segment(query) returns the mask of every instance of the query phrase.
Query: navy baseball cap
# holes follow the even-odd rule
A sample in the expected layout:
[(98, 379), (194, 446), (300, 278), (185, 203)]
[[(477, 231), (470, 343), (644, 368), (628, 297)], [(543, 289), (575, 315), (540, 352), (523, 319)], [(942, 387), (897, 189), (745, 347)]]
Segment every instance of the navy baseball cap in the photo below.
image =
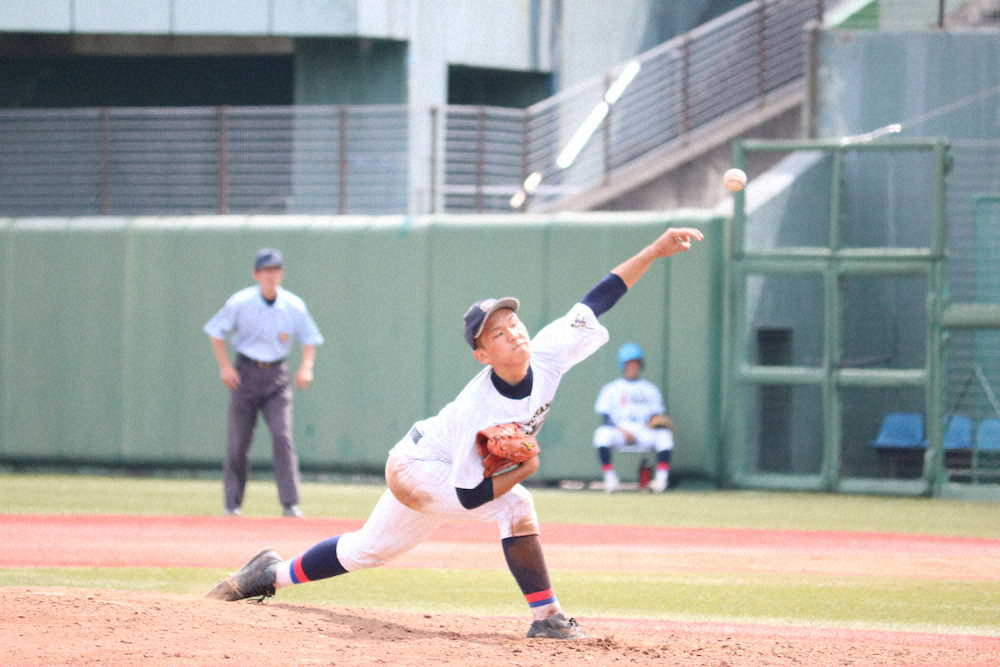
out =
[(481, 334), (486, 321), (493, 313), (500, 309), (507, 308), (516, 312), (519, 307), (519, 299), (512, 297), (504, 297), (498, 299), (490, 298), (477, 301), (470, 305), (464, 316), (464, 333), (466, 341), (472, 348), (476, 349), (475, 339)]
[(254, 266), (254, 270), (258, 271), (265, 268), (274, 267), (283, 267), (283, 255), (279, 250), (271, 248), (262, 248), (256, 252)]

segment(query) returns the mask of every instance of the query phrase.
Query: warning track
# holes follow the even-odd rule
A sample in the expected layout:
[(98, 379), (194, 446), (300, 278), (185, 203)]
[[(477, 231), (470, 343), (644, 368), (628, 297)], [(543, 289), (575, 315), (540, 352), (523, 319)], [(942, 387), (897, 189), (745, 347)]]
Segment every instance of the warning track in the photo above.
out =
[[(1000, 540), (920, 535), (823, 531), (783, 531), (544, 523), (542, 538), (551, 567), (561, 569), (606, 570), (611, 562), (619, 568), (636, 571), (712, 572), (770, 572), (856, 576), (883, 576), (976, 581), (1000, 581)], [(0, 542), (0, 567), (178, 567), (233, 568), (261, 549), (269, 546), (288, 556), (302, 552), (318, 540), (359, 528), (361, 520), (101, 515), (0, 515), (0, 533), (17, 537)], [(456, 522), (443, 525), (425, 543), (391, 563), (395, 567), (439, 567), (479, 569), (504, 566), (495, 526), (474, 522)]]

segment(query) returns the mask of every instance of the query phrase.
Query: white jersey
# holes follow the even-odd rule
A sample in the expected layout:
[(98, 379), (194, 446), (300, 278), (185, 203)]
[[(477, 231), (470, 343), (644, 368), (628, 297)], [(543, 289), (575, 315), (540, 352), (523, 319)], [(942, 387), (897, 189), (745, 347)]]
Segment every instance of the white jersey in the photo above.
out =
[(537, 434), (547, 416), (562, 376), (575, 365), (588, 357), (609, 340), (608, 332), (588, 306), (577, 302), (566, 314), (543, 328), (531, 341), (531, 366), (533, 377), (530, 395), (521, 399), (507, 398), (496, 389), (490, 377), (491, 369), (487, 366), (471, 380), (457, 397), (434, 416), (416, 423), (414, 427), (422, 436), (416, 446), (407, 438), (394, 449), (396, 453), (415, 459), (444, 461), (451, 464), (449, 483), (457, 488), (474, 488), (482, 482), (484, 469), (475, 443), (477, 431), (497, 424), (519, 422), (528, 434)]
[(614, 426), (629, 423), (646, 424), (652, 416), (666, 412), (661, 393), (657, 386), (648, 380), (640, 379), (630, 381), (623, 378), (618, 378), (602, 387), (595, 404), (595, 413), (608, 415)]

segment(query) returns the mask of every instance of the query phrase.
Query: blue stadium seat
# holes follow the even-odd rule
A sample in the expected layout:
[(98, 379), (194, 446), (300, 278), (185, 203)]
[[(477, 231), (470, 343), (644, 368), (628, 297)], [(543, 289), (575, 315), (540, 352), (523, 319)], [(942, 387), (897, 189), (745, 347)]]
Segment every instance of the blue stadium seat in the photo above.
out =
[(945, 449), (971, 449), (972, 445), (972, 436), (973, 432), (972, 421), (970, 417), (963, 415), (950, 415), (946, 417), (946, 427), (944, 435), (944, 445)]
[(878, 435), (875, 440), (870, 443), (874, 448), (918, 448), (925, 447), (923, 416), (918, 413), (889, 413), (884, 416)]
[(1000, 451), (1000, 419), (994, 418), (982, 419), (978, 427), (976, 435), (976, 445), (978, 450), (985, 451)]
[[(973, 431), (971, 418), (964, 415), (947, 415), (944, 419), (945, 428), (944, 439), (944, 449), (949, 450), (971, 449), (972, 445), (972, 437)], [(925, 437), (920, 446), (925, 447), (929, 444)]]

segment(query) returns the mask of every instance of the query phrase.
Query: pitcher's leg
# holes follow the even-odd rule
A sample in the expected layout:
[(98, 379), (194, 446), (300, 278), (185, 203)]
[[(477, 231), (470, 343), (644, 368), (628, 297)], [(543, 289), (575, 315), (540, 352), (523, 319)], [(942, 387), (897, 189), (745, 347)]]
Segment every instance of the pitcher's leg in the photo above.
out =
[(526, 599), (534, 619), (540, 620), (561, 611), (558, 601), (552, 589), (538, 534), (529, 536), (511, 537), (501, 540), (506, 561), (510, 571)]
[(519, 485), (499, 498), (482, 506), (475, 511), (483, 510), (482, 516), (492, 514), (497, 521), (506, 562), (531, 611), (533, 621), (526, 636), (566, 639), (582, 638), (586, 636), (575, 621), (563, 614), (551, 584), (539, 536), (538, 521), (530, 491)]
[(266, 598), (282, 587), (329, 578), (355, 570), (377, 566), (415, 546), (440, 524), (442, 519), (434, 515), (417, 512), (406, 507), (397, 501), (390, 491), (386, 491), (377, 503), (365, 525), (359, 530), (320, 541), (302, 554), (289, 560), (283, 560), (275, 551), (268, 549), (259, 553), (240, 570), (217, 584), (207, 595), (212, 598), (231, 601), (260, 596)]
[(276, 588), (328, 578), (356, 570), (376, 567), (413, 548), (442, 522), (441, 518), (411, 510), (397, 501), (388, 489), (383, 494), (363, 527), (358, 530), (324, 540), (316, 544), (301, 555), (278, 564), (276, 568)]

